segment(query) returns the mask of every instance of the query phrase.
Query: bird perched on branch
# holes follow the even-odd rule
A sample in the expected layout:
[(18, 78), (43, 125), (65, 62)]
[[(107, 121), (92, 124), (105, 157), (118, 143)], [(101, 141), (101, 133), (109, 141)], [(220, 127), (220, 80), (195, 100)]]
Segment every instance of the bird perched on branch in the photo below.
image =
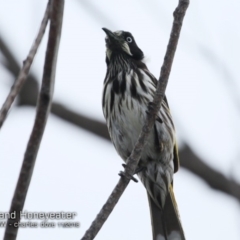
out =
[[(112, 32), (104, 27), (103, 29), (106, 34), (106, 57), (107, 71), (104, 83), (102, 102), (103, 111), (111, 139), (119, 155), (126, 161), (133, 149), (137, 141), (148, 112), (148, 105), (152, 102), (157, 84), (156, 78), (151, 74), (143, 61), (144, 55), (140, 48), (138, 47), (134, 38), (131, 33), (123, 31)], [(183, 240), (185, 239), (173, 191), (173, 174), (179, 169), (179, 163), (174, 126), (167, 101), (166, 96), (162, 103), (144, 149), (136, 171), (147, 191), (150, 208), (153, 236), (153, 240)]]

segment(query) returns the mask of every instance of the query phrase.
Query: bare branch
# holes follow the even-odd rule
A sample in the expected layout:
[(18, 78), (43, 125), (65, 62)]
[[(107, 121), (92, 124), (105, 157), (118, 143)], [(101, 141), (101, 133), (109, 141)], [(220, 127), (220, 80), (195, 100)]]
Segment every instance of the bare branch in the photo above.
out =
[(36, 116), (33, 128), (27, 147), (18, 181), (12, 201), (10, 211), (16, 213), (16, 218), (14, 219), (9, 218), (7, 224), (5, 232), (4, 240), (15, 240), (17, 235), (18, 229), (16, 225), (20, 220), (20, 213), (23, 209), (24, 204), (28, 189), (31, 179), (35, 163), (36, 158), (40, 144), (50, 110), (53, 93), (57, 58), (58, 51), (61, 32), (64, 3), (64, 0), (50, 0), (50, 21), (51, 21), (48, 40), (46, 55), (45, 59), (44, 70), (41, 89), (39, 97), (38, 104), (36, 112)]
[(162, 68), (161, 69), (160, 78), (157, 85), (157, 89), (154, 96), (153, 103), (149, 109), (149, 113), (138, 140), (130, 156), (126, 162), (127, 162), (124, 173), (124, 177), (120, 178), (120, 179), (107, 201), (102, 208), (100, 212), (89, 228), (86, 232), (82, 239), (83, 240), (93, 240), (110, 214), (124, 191), (129, 183), (134, 173), (141, 155), (142, 151), (144, 147), (148, 136), (152, 128), (155, 121), (156, 115), (159, 110), (162, 101), (164, 97), (167, 84), (172, 64), (178, 41), (183, 20), (186, 11), (188, 6), (189, 2), (188, 0), (179, 0), (178, 6), (174, 12), (174, 20), (171, 33), (169, 42), (165, 56)]
[[(36, 53), (43, 37), (48, 22), (50, 10), (50, 4), (48, 3), (38, 34), (34, 42), (26, 59), (23, 63), (23, 66), (18, 76), (18, 77), (14, 83), (9, 94), (2, 107), (0, 111), (0, 128), (1, 128), (3, 124), (9, 110), (14, 100), (19, 92), (25, 81), (29, 72), (31, 66)], [(5, 52), (11, 59), (13, 63), (15, 61), (14, 60), (9, 53), (5, 47)], [(13, 65), (13, 70), (16, 71), (16, 64)], [(7, 65), (8, 69), (11, 65)]]

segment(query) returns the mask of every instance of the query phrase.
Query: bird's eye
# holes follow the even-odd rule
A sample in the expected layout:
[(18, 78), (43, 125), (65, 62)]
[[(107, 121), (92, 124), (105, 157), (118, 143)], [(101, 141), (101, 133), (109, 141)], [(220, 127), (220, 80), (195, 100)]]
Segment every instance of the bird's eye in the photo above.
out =
[(131, 37), (127, 37), (126, 39), (128, 43), (131, 43), (133, 41)]

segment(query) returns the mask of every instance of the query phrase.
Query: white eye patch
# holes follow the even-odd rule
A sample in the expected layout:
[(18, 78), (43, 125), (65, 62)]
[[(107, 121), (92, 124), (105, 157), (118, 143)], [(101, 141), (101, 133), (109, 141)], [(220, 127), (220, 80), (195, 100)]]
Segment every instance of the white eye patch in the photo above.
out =
[(132, 56), (132, 54), (128, 45), (127, 42), (124, 42), (122, 46), (122, 49), (128, 54)]

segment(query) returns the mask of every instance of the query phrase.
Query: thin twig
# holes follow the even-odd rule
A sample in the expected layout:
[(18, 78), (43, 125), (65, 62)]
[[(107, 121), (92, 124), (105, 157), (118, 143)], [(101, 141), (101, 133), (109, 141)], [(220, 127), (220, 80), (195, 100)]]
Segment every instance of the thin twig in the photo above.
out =
[(127, 164), (125, 168), (124, 175), (119, 181), (110, 196), (93, 222), (81, 240), (90, 240), (94, 239), (100, 229), (112, 211), (128, 184), (136, 168), (148, 136), (152, 128), (155, 121), (156, 115), (161, 105), (162, 100), (164, 97), (165, 92), (172, 64), (178, 41), (183, 20), (186, 10), (188, 6), (189, 2), (188, 0), (179, 0), (178, 6), (174, 12), (174, 20), (171, 34), (160, 75), (160, 78), (158, 82), (157, 89), (155, 93), (152, 106), (149, 110), (149, 114), (143, 127), (142, 131), (136, 144), (130, 156), (127, 160)]
[(49, 19), (50, 9), (50, 5), (48, 2), (45, 12), (38, 34), (33, 44), (27, 57), (23, 62), (23, 66), (18, 76), (11, 89), (11, 90), (0, 111), (0, 128), (1, 128), (3, 124), (9, 110), (14, 100), (21, 89), (27, 77), (34, 58), (42, 39), (44, 35), (47, 24)]
[(11, 205), (10, 212), (14, 212), (16, 214), (16, 218), (11, 219), (11, 218), (8, 219), (7, 226), (5, 232), (4, 240), (15, 240), (17, 235), (18, 229), (17, 224), (21, 219), (21, 212), (23, 208), (29, 185), (31, 180), (36, 158), (43, 134), (49, 113), (50, 111), (53, 93), (55, 76), (57, 57), (58, 51), (61, 32), (63, 14), (64, 4), (64, 0), (50, 0), (50, 22), (51, 20), (46, 54), (44, 66), (44, 70), (41, 89), (40, 93), (36, 112), (36, 116), (32, 132), (28, 143), (23, 162), (17, 185), (13, 198)]

